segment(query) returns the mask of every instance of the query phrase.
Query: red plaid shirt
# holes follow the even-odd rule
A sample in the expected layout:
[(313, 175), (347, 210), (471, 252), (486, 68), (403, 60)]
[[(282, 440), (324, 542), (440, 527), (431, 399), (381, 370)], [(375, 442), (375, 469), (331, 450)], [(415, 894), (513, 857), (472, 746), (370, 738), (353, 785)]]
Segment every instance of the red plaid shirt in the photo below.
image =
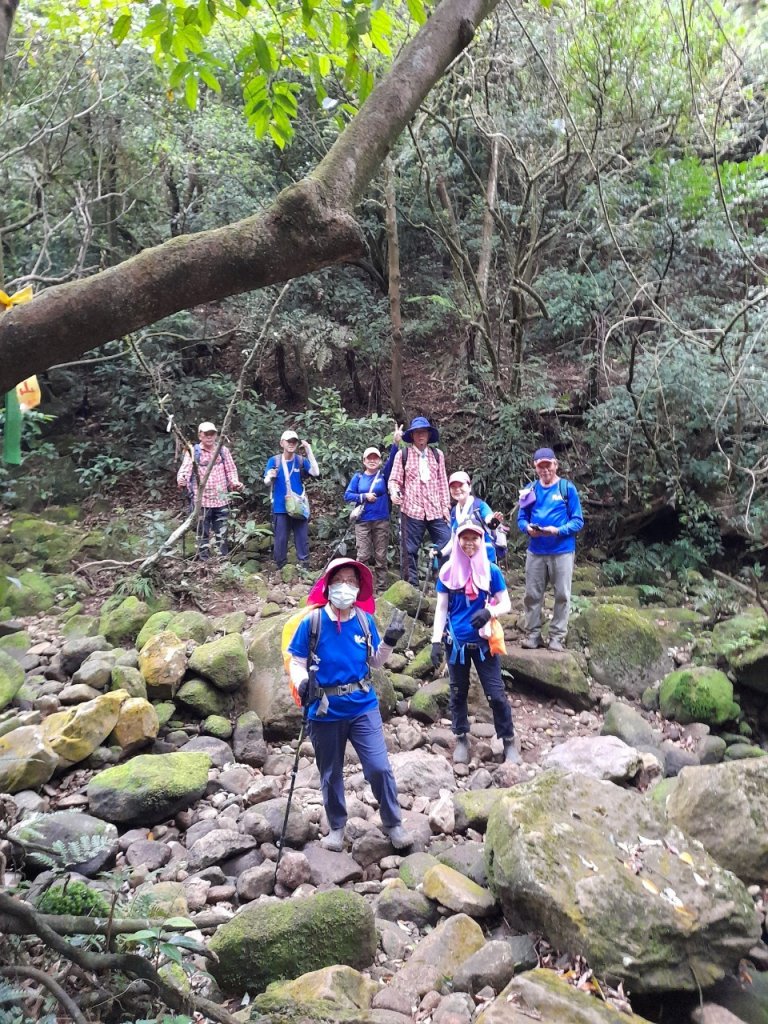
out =
[(443, 453), (429, 447), (425, 450), (431, 478), (426, 482), (421, 480), (419, 470), (421, 454), (414, 445), (409, 450), (404, 473), (403, 468), (403, 451), (398, 452), (395, 458), (389, 480), (390, 486), (396, 485), (402, 493), (403, 498), (401, 508), (403, 513), (411, 518), (423, 520), (447, 519), (450, 513), (450, 497)]
[[(234, 488), (239, 482), (236, 466), (228, 448), (223, 445), (205, 486), (201, 503), (204, 508), (219, 508), (228, 505), (228, 491)], [(196, 495), (199, 480), (203, 478), (207, 470), (212, 453), (208, 453), (201, 445), (199, 462), (195, 465), (192, 452), (187, 450), (177, 475), (177, 484), (189, 487), (191, 480), (191, 493)]]

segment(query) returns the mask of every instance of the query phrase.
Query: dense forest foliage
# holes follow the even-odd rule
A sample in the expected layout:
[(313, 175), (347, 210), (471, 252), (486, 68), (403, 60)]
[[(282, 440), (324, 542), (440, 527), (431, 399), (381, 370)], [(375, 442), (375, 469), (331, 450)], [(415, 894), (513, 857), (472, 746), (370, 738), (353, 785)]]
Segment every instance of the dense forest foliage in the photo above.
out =
[[(364, 255), (255, 292), (201, 304), (154, 323), (151, 280), (131, 297), (147, 325), (65, 364), (40, 366), (45, 402), (25, 420), (26, 459), (20, 470), (2, 469), (3, 499), (13, 505), (88, 498), (155, 511), (174, 505), (173, 468), (200, 418), (220, 421), (235, 394), (229, 437), (246, 484), (246, 509), (258, 522), (267, 516), (262, 470), (287, 422), (313, 440), (322, 471), (317, 534), (334, 537), (342, 487), (368, 443), (384, 443), (396, 420), (425, 413), (439, 424), (452, 467), (472, 470), (478, 492), (501, 509), (512, 509), (536, 446), (551, 443), (585, 496), (592, 541), (611, 554), (622, 551), (647, 571), (764, 560), (768, 533), (768, 293), (765, 288), (768, 149), (766, 90), (768, 19), (757, 3), (563, 1), (496, 5), (425, 99), (354, 209), (365, 239)], [(21, 3), (12, 26), (3, 68), (2, 240), (0, 284), (8, 294), (93, 278), (153, 246), (233, 223), (269, 208), (284, 191), (312, 174), (334, 144), (353, 129), (374, 85), (433, 9), (420, 1), (277, 4), (55, 2)]]

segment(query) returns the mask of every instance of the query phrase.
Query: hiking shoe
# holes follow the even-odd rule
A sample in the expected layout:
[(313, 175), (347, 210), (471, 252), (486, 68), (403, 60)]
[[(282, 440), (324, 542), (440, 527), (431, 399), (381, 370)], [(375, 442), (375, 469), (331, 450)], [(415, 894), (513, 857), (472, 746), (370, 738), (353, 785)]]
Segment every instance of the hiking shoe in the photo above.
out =
[(536, 649), (541, 646), (540, 642), (540, 638), (536, 637), (528, 636), (521, 643), (521, 647), (525, 649)]
[(512, 737), (503, 739), (504, 752), (503, 757), (503, 763), (516, 765), (521, 763), (521, 758), (517, 748), (515, 739)]
[(457, 737), (457, 742), (452, 755), (453, 763), (458, 764), (469, 764), (470, 760), (470, 751), (467, 735), (461, 735)]
[(385, 830), (393, 847), (398, 850), (407, 848), (413, 845), (415, 840), (413, 835), (405, 829), (401, 823)]
[(334, 852), (342, 852), (344, 845), (344, 838), (345, 828), (331, 829), (326, 837), (321, 839), (320, 844), (322, 848)]
[(555, 652), (564, 652), (566, 649), (562, 641), (556, 638), (549, 639), (548, 648), (549, 650)]

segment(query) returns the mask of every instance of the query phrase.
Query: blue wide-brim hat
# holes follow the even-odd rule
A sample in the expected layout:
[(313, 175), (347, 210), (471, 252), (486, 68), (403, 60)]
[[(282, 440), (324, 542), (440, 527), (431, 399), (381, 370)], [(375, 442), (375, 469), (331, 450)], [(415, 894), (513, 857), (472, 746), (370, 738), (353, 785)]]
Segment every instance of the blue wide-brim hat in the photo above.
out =
[(414, 430), (423, 429), (428, 429), (430, 433), (428, 443), (439, 443), (439, 433), (437, 429), (431, 425), (428, 419), (424, 417), (416, 417), (411, 422), (408, 428), (403, 434), (403, 440), (407, 443), (412, 443), (413, 439), (412, 435)]

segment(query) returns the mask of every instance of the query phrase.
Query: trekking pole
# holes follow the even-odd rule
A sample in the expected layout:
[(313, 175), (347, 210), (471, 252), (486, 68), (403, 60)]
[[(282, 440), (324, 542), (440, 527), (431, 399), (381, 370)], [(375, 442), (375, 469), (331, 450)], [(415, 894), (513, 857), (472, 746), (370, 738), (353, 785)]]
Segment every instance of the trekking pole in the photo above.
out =
[(406, 652), (410, 651), (412, 639), (416, 624), (424, 597), (426, 596), (426, 592), (432, 579), (436, 575), (439, 565), (439, 558), (436, 552), (429, 563), (427, 569), (424, 582), (419, 594), (419, 598), (416, 611), (406, 646)]
[(281, 834), (277, 844), (278, 848), (278, 854), (275, 866), (274, 881), (276, 884), (278, 870), (284, 847), (291, 806), (295, 785), (302, 744), (308, 719), (309, 705), (307, 704), (303, 709), (302, 719), (298, 739), (296, 753), (291, 773), (291, 780), (283, 824)]

